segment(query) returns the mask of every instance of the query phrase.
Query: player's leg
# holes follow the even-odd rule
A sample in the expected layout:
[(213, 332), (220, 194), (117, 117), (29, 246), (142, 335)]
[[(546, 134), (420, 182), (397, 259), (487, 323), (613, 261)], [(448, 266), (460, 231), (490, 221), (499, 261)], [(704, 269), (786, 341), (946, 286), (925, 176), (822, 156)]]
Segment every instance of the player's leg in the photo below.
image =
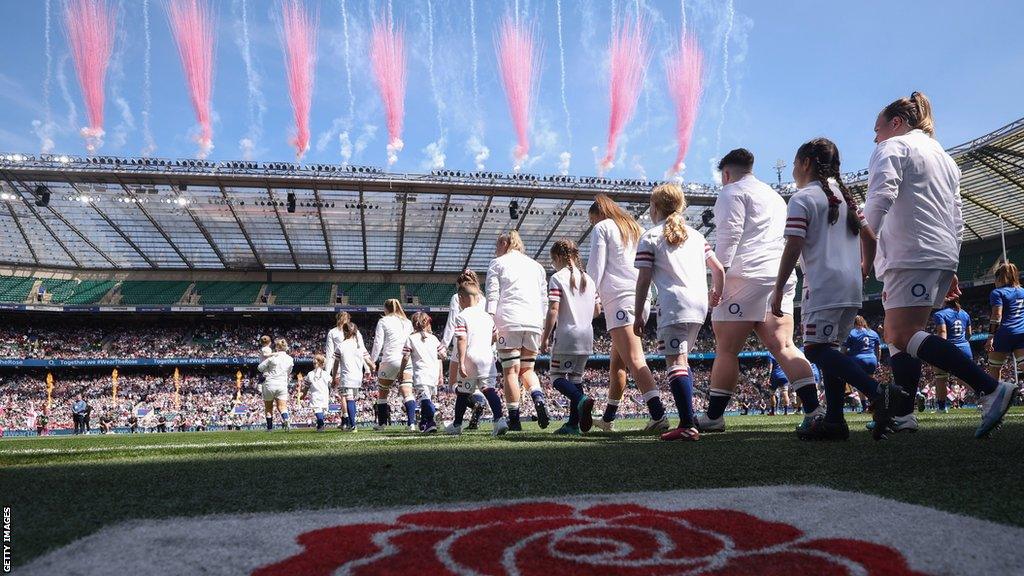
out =
[(933, 382), (935, 393), (936, 413), (944, 413), (948, 411), (947, 404), (948, 387), (950, 380), (949, 374), (939, 369), (934, 369)]
[(389, 401), (391, 389), (394, 382), (394, 379), (381, 377), (378, 382), (378, 394), (374, 406), (375, 423), (374, 430), (381, 430), (386, 427), (390, 419), (390, 406)]
[[(817, 385), (809, 362), (793, 341), (794, 324), (792, 315), (786, 314), (780, 318), (769, 314), (764, 322), (755, 323), (754, 330), (760, 340), (776, 358), (789, 380), (791, 389), (798, 397), (805, 415), (811, 414), (820, 407), (817, 392)], [(811, 330), (811, 324), (807, 324), (807, 329)]]
[(416, 431), (416, 400), (411, 382), (402, 381), (399, 388), (403, 401), (403, 405), (405, 409), (406, 419), (406, 425), (411, 431)]
[(349, 388), (344, 390), (343, 395), (345, 402), (347, 417), (347, 425), (344, 429), (350, 432), (356, 432), (357, 415), (356, 393), (354, 389)]
[(616, 418), (619, 404), (623, 398), (627, 383), (628, 375), (625, 364), (613, 346), (610, 352), (609, 369), (609, 378), (606, 407), (601, 418), (593, 422), (593, 425), (606, 432), (613, 431), (613, 423)]
[(266, 423), (266, 428), (268, 431), (273, 429), (273, 422), (274, 398), (267, 398), (265, 394), (264, 405), (264, 412)]
[(282, 421), (282, 429), (288, 430), (290, 427), (287, 392), (283, 391), (276, 399), (276, 405)]
[(731, 399), (739, 379), (739, 354), (755, 325), (755, 322), (719, 320), (712, 323), (715, 339), (715, 359), (712, 366), (708, 405), (704, 417), (698, 416), (695, 421), (697, 429), (703, 432), (712, 431), (724, 431), (725, 427), (723, 414)]
[(546, 429), (550, 423), (543, 389), (535, 369), (536, 358), (539, 347), (539, 335), (529, 335), (524, 338), (524, 345), (520, 350), (520, 364), (519, 379), (522, 385), (529, 391), (538, 420), (538, 424), (541, 429)]
[(509, 429), (515, 431), (521, 430), (520, 413), (519, 405), (521, 390), (521, 383), (519, 378), (520, 368), (520, 350), (516, 348), (498, 349), (498, 356), (502, 367), (503, 389), (508, 410), (508, 419)]
[(1000, 379), (1002, 370), (1006, 363), (1008, 355), (1002, 352), (993, 351), (988, 353), (988, 372), (993, 379)]
[(651, 420), (645, 427), (645, 431), (661, 431), (668, 429), (668, 422), (665, 416), (665, 410), (660, 398), (660, 393), (654, 380), (653, 375), (647, 365), (641, 339), (633, 333), (631, 326), (621, 326), (611, 330), (612, 347), (619, 355), (640, 391), (643, 399), (648, 408)]
[(420, 400), (421, 417), (422, 423), (421, 432), (428, 434), (437, 432), (437, 427), (435, 419), (436, 408), (433, 402), (433, 398), (435, 391), (435, 386), (424, 385), (416, 387), (417, 394)]
[(701, 327), (699, 323), (671, 325), (659, 330), (659, 347), (664, 347), (669, 387), (678, 411), (680, 421), (678, 427), (662, 435), (662, 440), (699, 440), (699, 434), (694, 422), (693, 401), (693, 383), (688, 362), (688, 355), (695, 343)]

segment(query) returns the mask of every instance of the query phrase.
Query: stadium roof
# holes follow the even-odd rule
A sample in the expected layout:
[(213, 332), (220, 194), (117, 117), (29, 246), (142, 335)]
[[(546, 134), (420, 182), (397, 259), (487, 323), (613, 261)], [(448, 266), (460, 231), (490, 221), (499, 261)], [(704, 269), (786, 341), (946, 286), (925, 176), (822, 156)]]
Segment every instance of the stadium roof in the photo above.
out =
[[(0, 264), (113, 270), (184, 269), (455, 272), (467, 267), (483, 271), (492, 257), (494, 239), (502, 232), (518, 227), (530, 254), (547, 264), (550, 244), (563, 236), (579, 241), (585, 256), (590, 228), (587, 211), (596, 193), (606, 193), (644, 218), (650, 181), (438, 170), (429, 175), (387, 174), (373, 167), (240, 162), (8, 154), (0, 157)], [(998, 235), (1003, 217), (1008, 231), (1024, 230), (1024, 123), (1024, 118), (950, 150), (963, 172), (962, 184), (968, 241)], [(702, 215), (714, 201), (718, 189), (711, 185), (687, 184), (688, 221), (703, 229)], [(845, 175), (862, 199), (867, 171)], [(296, 210), (290, 214), (286, 208), (289, 193), (295, 194)], [(44, 188), (52, 194), (46, 207), (37, 202)], [(518, 219), (509, 217), (514, 202), (518, 208)]]

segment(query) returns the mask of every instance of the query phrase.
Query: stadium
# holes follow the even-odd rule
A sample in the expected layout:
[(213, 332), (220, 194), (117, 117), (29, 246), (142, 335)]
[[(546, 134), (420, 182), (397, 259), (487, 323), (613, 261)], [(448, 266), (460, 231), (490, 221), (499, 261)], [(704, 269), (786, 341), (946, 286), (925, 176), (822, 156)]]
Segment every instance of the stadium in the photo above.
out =
[[(28, 574), (569, 574), (1024, 574), (1024, 500), (1019, 489), (1024, 432), (1020, 349), (999, 350), (1022, 303), (997, 306), (995, 293), (1019, 285), (1024, 257), (1024, 117), (935, 152), (956, 169), (959, 248), (950, 276), (936, 283), (940, 304), (967, 324), (947, 324), (926, 299), (927, 323), (902, 350), (892, 343), (901, 321), (892, 266), (884, 283), (865, 255), (916, 223), (908, 218), (871, 232), (871, 206), (885, 186), (876, 157), (816, 179), (798, 175), (802, 151), (762, 184), (744, 161), (746, 150), (717, 144), (707, 181), (681, 171), (691, 133), (680, 128), (678, 157), (664, 180), (625, 174), (626, 154), (595, 149), (596, 175), (576, 176), (530, 156), (518, 125), (511, 171), (488, 170), (466, 159), (420, 168), (396, 159), (403, 146), (388, 117), (387, 158), (324, 159), (303, 123), (294, 92), (296, 161), (231, 160), (232, 153), (211, 154), (213, 122), (199, 105), (175, 11), (207, 2), (168, 1), (169, 25), (188, 77), (198, 126), (177, 150), (200, 144), (195, 158), (130, 153), (91, 118), (88, 83), (78, 71), (89, 125), (81, 129), (85, 152), (11, 150), (0, 154), (0, 506), (3, 510), (3, 571)], [(722, 320), (748, 303), (731, 291), (742, 257), (724, 253), (755, 254), (769, 244), (745, 235), (765, 213), (750, 209), (731, 230), (723, 201), (754, 180), (762, 194), (787, 202), (786, 251), (772, 243), (771, 282), (813, 217), (792, 212), (816, 186), (824, 215), (845, 204), (856, 225), (858, 324), (845, 317), (838, 340), (818, 340), (822, 292), (847, 289), (841, 281), (810, 292), (809, 246), (799, 253), (791, 316), (782, 297), (784, 272), (762, 317)], [(701, 319), (684, 338), (658, 324), (678, 298), (656, 270), (646, 275), (644, 241), (656, 229), (671, 246), (658, 194), (680, 194), (679, 226), (707, 244), (695, 248)], [(434, 70), (434, 31), (462, 18), (462, 5), (428, 0), (408, 13), (428, 17), (430, 81), (440, 123), (443, 111)], [(627, 312), (602, 289), (575, 283), (618, 257), (631, 272)], [(727, 56), (735, 14), (711, 27), (706, 5), (682, 6), (701, 27), (709, 64)], [(306, 25), (300, 2), (289, 0), (272, 9), (291, 68), (297, 65), (289, 35)], [(520, 32), (519, 13), (553, 21), (555, 6), (515, 3), (495, 40), (500, 68), (507, 35)], [(536, 296), (547, 314), (534, 344), (507, 320)], [(923, 132), (931, 113), (912, 94), (916, 112), (878, 115), (906, 129), (892, 140)], [(564, 352), (566, 309), (583, 316), (587, 353)], [(59, 9), (74, 61), (74, 9), (110, 5), (100, 0), (69, 0)], [(666, 7), (637, 1), (622, 12), (659, 23)], [(621, 226), (610, 249), (603, 239), (618, 217), (640, 228), (631, 250)], [(635, 319), (633, 301), (647, 277), (651, 317)], [(371, 1), (365, 41), (372, 52), (380, 29)], [(791, 331), (783, 357), (763, 328)], [(753, 325), (729, 350), (724, 324)], [(341, 0), (347, 66), (350, 21), (357, 9)], [(473, 338), (484, 337), (485, 368), (473, 367)], [(46, 87), (50, 90), (50, 5), (46, 0)], [(379, 76), (377, 114), (394, 114)], [(863, 326), (877, 341), (857, 354), (853, 347)], [(866, 355), (874, 364), (871, 375), (845, 368)], [(955, 335), (966, 358), (941, 359)], [(689, 121), (712, 99), (698, 87)], [(789, 373), (795, 357), (814, 371), (810, 379)], [(539, 273), (544, 287), (531, 297), (521, 287)], [(500, 78), (517, 123), (509, 71)], [(150, 7), (144, 4), (148, 92)], [(935, 238), (921, 241), (911, 259), (934, 249)], [(601, 213), (606, 201), (623, 209), (619, 215)], [(249, 81), (250, 124), (257, 91)], [(556, 3), (561, 54), (563, 8)]]

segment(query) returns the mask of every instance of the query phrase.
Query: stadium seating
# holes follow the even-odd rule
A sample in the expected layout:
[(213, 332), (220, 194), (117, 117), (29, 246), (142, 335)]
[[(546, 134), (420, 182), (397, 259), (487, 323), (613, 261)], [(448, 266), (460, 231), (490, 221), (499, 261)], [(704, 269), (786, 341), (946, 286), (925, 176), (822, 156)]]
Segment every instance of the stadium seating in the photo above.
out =
[(257, 282), (201, 281), (196, 283), (195, 290), (200, 297), (199, 304), (204, 305), (251, 305), (256, 301), (263, 283)]
[(43, 279), (42, 285), (50, 295), (50, 302), (56, 304), (81, 305), (98, 303), (115, 284), (114, 280), (85, 280), (81, 281), (71, 280)]
[(391, 298), (400, 299), (401, 295), (401, 286), (398, 284), (384, 283), (345, 283), (338, 286), (339, 294), (344, 294), (348, 296), (350, 305), (373, 306), (379, 306), (386, 300)]
[(35, 281), (35, 278), (29, 277), (5, 277), (0, 277), (0, 300), (7, 302), (21, 302), (25, 301)]
[(268, 285), (268, 289), (275, 296), (274, 305), (304, 305), (317, 306), (330, 304), (331, 283), (316, 283), (306, 282), (304, 283), (273, 283)]
[(406, 284), (406, 296), (417, 296), (421, 305), (428, 306), (447, 306), (456, 289), (454, 284), (440, 284), (423, 283), (419, 284)]
[(120, 290), (121, 296), (120, 305), (143, 305), (147, 304), (160, 305), (165, 305), (177, 303), (188, 288), (190, 282), (186, 281), (126, 281), (121, 284)]

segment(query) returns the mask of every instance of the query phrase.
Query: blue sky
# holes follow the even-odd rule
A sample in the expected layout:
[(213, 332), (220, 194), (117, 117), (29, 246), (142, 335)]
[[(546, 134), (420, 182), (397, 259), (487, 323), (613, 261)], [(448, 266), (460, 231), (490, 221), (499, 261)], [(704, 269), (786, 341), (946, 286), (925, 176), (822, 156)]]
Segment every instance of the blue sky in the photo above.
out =
[[(869, 0), (850, 2), (736, 0), (725, 62), (728, 4), (724, 1), (618, 1), (617, 9), (632, 14), (638, 7), (652, 25), (652, 58), (636, 114), (624, 134), (612, 177), (662, 178), (675, 157), (674, 120), (665, 84), (663, 59), (680, 32), (682, 4), (705, 53), (706, 87), (685, 171), (686, 180), (712, 182), (711, 164), (720, 153), (741, 145), (751, 149), (758, 159), (757, 172), (764, 179), (776, 178), (772, 165), (779, 157), (789, 163), (799, 143), (822, 134), (838, 142), (847, 170), (863, 169), (871, 152), (873, 119), (883, 105), (916, 89), (932, 97), (940, 140), (949, 147), (1022, 117), (1024, 40), (1018, 32), (1024, 5), (1016, 1), (966, 3), (943, 0), (904, 2)], [(406, 27), (409, 60), (403, 152), (393, 170), (420, 173), (439, 163), (441, 150), (446, 168), (472, 170), (480, 147), (470, 147), (473, 137), (488, 148), (487, 170), (511, 171), (515, 139), (496, 69), (494, 38), (499, 18), (515, 8), (537, 20), (542, 40), (542, 70), (531, 130), (532, 154), (524, 169), (536, 173), (558, 173), (563, 152), (571, 153), (571, 174), (594, 174), (608, 134), (607, 53), (613, 1), (563, 0), (562, 8), (568, 120), (562, 108), (555, 0), (520, 0), (516, 2), (475, 0), (479, 101), (473, 95), (469, 0), (432, 0), (435, 80), (430, 79), (428, 0), (394, 0), (394, 11)], [(54, 152), (84, 154), (84, 143), (77, 133), (86, 117), (62, 27), (62, 3), (58, 0), (4, 2), (0, 30), (8, 47), (0, 58), (0, 151), (40, 152), (40, 132), (52, 138)], [(253, 159), (291, 161), (295, 153), (288, 143), (292, 121), (276, 19), (279, 3), (261, 0), (245, 1), (255, 83), (250, 85), (241, 51), (242, 0), (213, 0), (218, 26), (214, 97), (214, 160), (238, 159), (246, 155), (241, 139), (254, 139)], [(384, 166), (386, 137), (383, 114), (367, 62), (369, 22), (384, 0), (345, 0), (349, 29), (349, 55), (354, 113), (350, 116), (340, 0), (304, 0), (320, 14), (319, 57), (311, 122), (313, 137), (305, 162), (350, 162)], [(100, 154), (136, 156), (147, 146), (142, 119), (145, 108), (143, 0), (108, 0), (120, 13), (118, 43), (106, 89), (106, 138)], [(151, 47), (151, 131), (157, 157), (191, 157), (197, 148), (191, 137), (195, 123), (162, 0), (148, 2)], [(51, 8), (49, 94), (46, 98), (45, 6)]]

